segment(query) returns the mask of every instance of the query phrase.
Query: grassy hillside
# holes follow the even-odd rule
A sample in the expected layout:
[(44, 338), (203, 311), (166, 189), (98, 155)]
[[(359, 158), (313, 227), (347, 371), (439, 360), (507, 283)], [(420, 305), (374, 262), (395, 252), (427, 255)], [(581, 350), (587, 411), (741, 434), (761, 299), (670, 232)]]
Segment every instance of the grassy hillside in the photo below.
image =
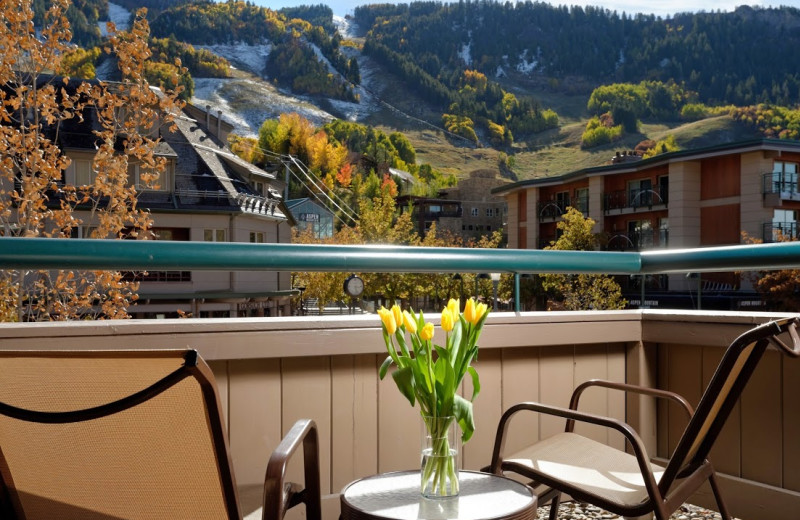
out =
[[(522, 141), (518, 140), (508, 154), (512, 156), (514, 165), (512, 180), (520, 180), (558, 175), (585, 168), (608, 164), (615, 151), (632, 150), (644, 139), (661, 140), (672, 134), (682, 149), (699, 148), (760, 137), (758, 133), (737, 123), (726, 115), (688, 123), (665, 123), (647, 122), (642, 124), (639, 133), (626, 135), (623, 139), (615, 143), (586, 150), (581, 148), (581, 137), (587, 122), (586, 106), (588, 95), (583, 87), (579, 92), (569, 93), (549, 85), (534, 84), (518, 77), (506, 79), (504, 85), (519, 94), (525, 93), (536, 97), (544, 107), (551, 107), (559, 113), (562, 123), (561, 127), (531, 136)], [(373, 87), (383, 100), (389, 100), (395, 110), (386, 107), (369, 118), (366, 123), (379, 127), (386, 132), (402, 131), (416, 148), (418, 162), (430, 164), (441, 171), (463, 177), (473, 170), (484, 168), (496, 169), (502, 152), (488, 147), (474, 148), (448, 136), (436, 126), (441, 126), (438, 114), (389, 74), (384, 74)]]

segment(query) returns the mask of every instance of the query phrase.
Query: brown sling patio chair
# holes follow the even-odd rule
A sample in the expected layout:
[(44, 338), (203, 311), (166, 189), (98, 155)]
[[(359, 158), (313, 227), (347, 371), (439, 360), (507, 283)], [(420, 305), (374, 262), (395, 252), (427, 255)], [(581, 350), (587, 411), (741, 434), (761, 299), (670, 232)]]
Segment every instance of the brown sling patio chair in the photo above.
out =
[[(625, 517), (636, 517), (654, 513), (657, 520), (667, 520), (705, 481), (709, 481), (723, 520), (731, 518), (722, 498), (708, 454), (723, 425), (766, 349), (771, 343), (781, 351), (794, 357), (800, 356), (800, 340), (797, 329), (800, 320), (792, 318), (768, 322), (746, 332), (733, 341), (724, 354), (695, 411), (683, 398), (672, 392), (598, 380), (589, 381), (575, 388), (568, 409), (530, 402), (517, 404), (508, 409), (500, 419), (490, 468), (493, 473), (513, 472), (532, 480), (532, 485), (542, 486), (543, 490), (539, 495), (540, 504), (551, 500), (550, 520), (557, 518), (561, 493)], [(673, 400), (686, 410), (690, 417), (688, 424), (667, 464), (663, 467), (652, 464), (639, 436), (629, 425), (614, 419), (578, 411), (578, 400), (585, 389), (598, 386)], [(520, 411), (531, 411), (566, 418), (566, 430), (513, 454), (503, 454), (508, 420)], [(624, 435), (634, 454), (629, 454), (573, 432), (575, 420), (615, 429)], [(778, 336), (787, 332), (792, 345), (788, 345)]]
[[(194, 350), (162, 350), (154, 351), (0, 351), (0, 518), (105, 520), (118, 519), (242, 519), (242, 513), (237, 494), (219, 397), (211, 370)], [(309, 520), (321, 518), (317, 429), (312, 420), (298, 420), (273, 453), (267, 465), (263, 511), (263, 519), (281, 520), (287, 508), (304, 502)], [(305, 489), (284, 482), (284, 471), (288, 458), (303, 444)]]

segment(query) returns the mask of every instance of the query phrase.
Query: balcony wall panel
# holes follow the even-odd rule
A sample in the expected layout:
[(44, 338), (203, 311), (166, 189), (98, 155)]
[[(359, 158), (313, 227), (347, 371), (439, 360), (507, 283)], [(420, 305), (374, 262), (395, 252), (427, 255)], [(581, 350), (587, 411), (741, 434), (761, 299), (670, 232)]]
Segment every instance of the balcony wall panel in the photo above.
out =
[(800, 363), (784, 360), (782, 374), (782, 396), (789, 396), (783, 400), (783, 416), (784, 420), (782, 445), (784, 453), (783, 464), (783, 487), (800, 493), (800, 443), (800, 400)]
[[(420, 426), (418, 411), (403, 398), (390, 378), (378, 381), (378, 366), (385, 356), (376, 317), (346, 317), (201, 320), (128, 321), (0, 325), (0, 348), (7, 349), (193, 348), (197, 348), (214, 370), (229, 425), (231, 452), (239, 488), (251, 491), (257, 505), (268, 456), (297, 417), (312, 417), (319, 425), (325, 519), (334, 519), (338, 513), (338, 493), (344, 482), (376, 472), (413, 468), (419, 464)], [(656, 379), (659, 387), (679, 391), (695, 405), (723, 348), (740, 333), (772, 316), (758, 313), (629, 311), (601, 312), (495, 314), (487, 321), (478, 366), (483, 389), (475, 404), (477, 432), (465, 449), (464, 466), (475, 469), (489, 463), (496, 422), (502, 410), (517, 402), (531, 399), (565, 406), (575, 385), (587, 378), (599, 377), (636, 382)], [(747, 387), (741, 408), (729, 421), (712, 456), (730, 476), (720, 476), (733, 515), (746, 520), (789, 520), (800, 507), (800, 450), (796, 441), (800, 434), (800, 361), (770, 354)], [(647, 401), (627, 400), (601, 393), (600, 397), (587, 394), (582, 408), (648, 423), (644, 427), (656, 427), (648, 417), (658, 416), (658, 455), (673, 447), (686, 419), (680, 410), (663, 407), (658, 410)], [(562, 428), (564, 424), (526, 417), (517, 420), (506, 447), (512, 450)], [(714, 506), (706, 493), (690, 500), (701, 505)], [(291, 466), (291, 476), (299, 477), (299, 467)], [(735, 471), (740, 452), (743, 472)]]
[[(528, 401), (541, 401), (539, 380), (536, 376), (539, 372), (539, 349), (534, 347), (508, 349), (502, 349), (502, 376), (504, 382), (502, 408), (507, 409), (516, 403)], [(512, 425), (506, 439), (506, 449), (512, 453), (521, 449), (539, 438), (539, 415), (531, 413), (520, 413), (510, 420)]]
[(374, 454), (378, 452), (378, 408), (377, 395), (378, 385), (375, 376), (378, 365), (378, 357), (373, 355), (358, 355), (356, 356), (335, 356), (331, 357), (332, 381), (332, 408), (331, 467), (336, 468), (331, 477), (331, 489), (338, 490), (360, 476), (377, 473), (378, 469), (377, 458)]
[[(505, 381), (503, 377), (503, 368), (502, 349), (481, 351), (478, 361), (473, 364), (480, 376), (481, 390), (473, 404), (476, 429), (472, 438), (463, 448), (464, 457), (463, 468), (478, 470), (490, 464), (491, 450), (495, 437), (495, 430), (504, 409), (502, 398), (506, 385), (512, 385), (512, 381)], [(462, 396), (472, 396), (472, 384), (466, 376)]]
[(778, 487), (782, 485), (782, 432), (781, 382), (779, 376), (781, 372), (781, 356), (778, 352), (768, 351), (761, 360), (741, 398), (741, 426), (742, 478), (753, 480)]
[[(729, 427), (724, 427), (713, 447), (709, 456), (718, 471), (737, 476), (741, 475), (741, 430), (738, 426), (741, 422), (741, 406), (738, 402), (732, 410), (728, 421)], [(722, 347), (703, 347), (702, 352), (703, 389), (708, 385), (724, 352)], [(731, 428), (730, 425), (737, 425)]]

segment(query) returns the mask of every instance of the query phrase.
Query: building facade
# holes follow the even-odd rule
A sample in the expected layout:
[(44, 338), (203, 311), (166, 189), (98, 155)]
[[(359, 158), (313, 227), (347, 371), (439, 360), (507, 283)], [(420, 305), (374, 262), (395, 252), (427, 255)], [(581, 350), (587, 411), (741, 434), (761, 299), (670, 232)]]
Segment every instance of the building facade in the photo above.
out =
[(420, 236), (424, 235), (435, 221), (438, 230), (444, 230), (461, 237), (465, 241), (476, 240), (497, 231), (503, 231), (503, 225), (507, 210), (506, 202), (503, 196), (493, 194), (493, 189), (506, 185), (507, 181), (501, 178), (496, 171), (485, 169), (470, 172), (468, 177), (460, 180), (455, 187), (443, 189), (436, 198), (409, 196), (398, 197), (397, 202), (401, 212), (410, 208)]
[[(687, 248), (742, 244), (744, 234), (768, 243), (777, 240), (780, 234), (798, 237), (797, 223), (800, 200), (797, 179), (800, 168), (800, 141), (764, 139), (665, 154), (644, 160), (618, 161), (608, 166), (585, 169), (555, 177), (522, 181), (492, 189), (493, 194), (505, 197), (508, 205), (507, 231), (509, 247), (525, 249), (544, 248), (557, 238), (557, 224), (568, 206), (573, 206), (596, 222), (594, 231), (602, 236), (603, 248), (610, 250), (642, 250), (656, 248)], [(702, 273), (698, 276), (674, 275), (647, 280), (647, 289), (653, 291), (689, 291), (705, 289), (707, 299), (715, 292), (738, 290), (740, 295), (751, 288), (747, 278), (733, 274)], [(751, 294), (731, 303), (735, 306), (756, 306)]]
[[(140, 238), (160, 240), (268, 243), (289, 243), (294, 222), (282, 199), (283, 182), (274, 173), (263, 170), (237, 157), (226, 145), (228, 133), (234, 128), (222, 119), (222, 114), (188, 105), (176, 116), (174, 133), (154, 122), (150, 137), (160, 137), (155, 156), (166, 160), (166, 169), (156, 185), (147, 186), (139, 177), (139, 165), (134, 157), (128, 160), (129, 184), (137, 188), (137, 208), (148, 209), (152, 223), (150, 236)], [(139, 281), (139, 300), (127, 309), (134, 318), (157, 318), (184, 315), (199, 317), (273, 316), (289, 314), (292, 291), (290, 273), (257, 271), (239, 272), (194, 271), (182, 270), (124, 274), (129, 279)], [(56, 208), (60, 203), (60, 193), (65, 186), (86, 186), (92, 184), (97, 175), (93, 162), (96, 151), (94, 130), (100, 127), (95, 112), (87, 109), (82, 119), (75, 118), (44, 129), (70, 162), (56, 188), (48, 193), (48, 204)], [(73, 238), (86, 238), (97, 223), (93, 220), (91, 203), (76, 206), (75, 216), (84, 223), (73, 231)], [(16, 235), (12, 219), (0, 226), (0, 234)], [(3, 184), (3, 191), (8, 194), (14, 187)], [(76, 88), (77, 81), (70, 81), (65, 88)]]

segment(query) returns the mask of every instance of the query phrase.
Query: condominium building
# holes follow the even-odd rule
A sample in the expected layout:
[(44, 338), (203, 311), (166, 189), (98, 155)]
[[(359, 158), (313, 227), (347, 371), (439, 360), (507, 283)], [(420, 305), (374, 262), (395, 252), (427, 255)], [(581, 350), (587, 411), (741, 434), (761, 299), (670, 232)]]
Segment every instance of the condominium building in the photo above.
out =
[[(154, 130), (161, 139), (155, 155), (166, 160), (166, 169), (156, 186), (148, 186), (139, 179), (139, 165), (134, 158), (128, 162), (129, 183), (137, 188), (137, 206), (149, 210), (153, 223), (151, 240), (271, 243), (288, 243), (291, 239), (291, 228), (295, 223), (283, 200), (284, 182), (274, 173), (263, 170), (237, 157), (226, 145), (228, 133), (234, 128), (224, 121), (220, 112), (214, 113), (188, 104), (175, 119), (176, 130), (172, 132), (154, 125)], [(127, 277), (140, 281), (139, 300), (128, 309), (133, 317), (146, 318), (176, 317), (181, 314), (198, 317), (273, 316), (290, 314), (290, 298), (293, 293), (289, 272), (248, 271), (244, 272), (179, 270), (126, 273)], [(94, 110), (86, 110), (83, 119), (66, 121), (44, 130), (71, 161), (58, 185), (63, 186), (90, 185), (97, 173), (92, 166), (97, 147), (93, 130), (99, 127)], [(85, 223), (72, 234), (77, 238), (86, 237), (94, 224), (90, 204), (78, 205), (75, 215)], [(53, 191), (47, 204), (58, 206), (60, 202), (58, 191)], [(0, 234), (15, 234), (15, 229), (0, 229)], [(75, 88), (77, 83), (71, 80), (65, 88)]]
[[(800, 194), (798, 190), (798, 172), (800, 168), (800, 141), (763, 139), (662, 154), (645, 160), (629, 155), (617, 155), (610, 165), (584, 169), (553, 177), (526, 180), (494, 188), (491, 193), (504, 197), (508, 205), (507, 230), (509, 247), (525, 249), (544, 248), (557, 238), (557, 225), (567, 207), (573, 206), (596, 222), (594, 231), (602, 237), (603, 248), (610, 250), (641, 250), (653, 248), (682, 248), (742, 244), (744, 232), (750, 237), (768, 242), (777, 240), (780, 234), (796, 237)], [(649, 279), (646, 289), (659, 292), (706, 290), (707, 299), (714, 293), (740, 291), (726, 300), (733, 306), (755, 305), (752, 294), (742, 296), (750, 287), (747, 277), (734, 274), (703, 273), (699, 276), (673, 275)]]

